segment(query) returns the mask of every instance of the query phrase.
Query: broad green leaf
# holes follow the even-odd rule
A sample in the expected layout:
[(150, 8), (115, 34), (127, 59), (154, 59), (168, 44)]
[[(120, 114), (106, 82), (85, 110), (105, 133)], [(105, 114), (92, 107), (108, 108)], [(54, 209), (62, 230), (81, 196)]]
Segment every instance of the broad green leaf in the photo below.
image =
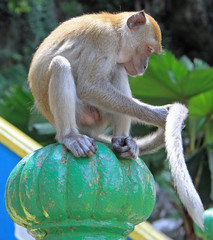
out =
[(213, 88), (213, 68), (209, 68), (209, 66), (204, 62), (198, 59), (194, 59), (194, 65), (185, 55), (179, 62), (171, 53), (166, 51), (165, 54), (159, 57), (154, 55), (150, 58), (149, 66), (146, 72), (143, 77), (137, 77), (134, 79), (130, 79), (130, 83), (133, 94), (135, 97), (143, 99), (148, 100), (148, 102), (154, 102), (153, 99), (162, 101), (163, 99), (168, 102), (177, 101), (186, 102), (192, 97), (204, 92), (208, 91)]
[(194, 69), (197, 70), (201, 70), (210, 68), (210, 67), (207, 63), (200, 59), (196, 58), (194, 60)]
[(182, 78), (189, 71), (169, 52), (166, 52), (165, 54), (159, 57), (154, 55), (150, 58), (149, 66), (146, 72), (143, 77), (138, 77), (134, 79), (130, 79), (130, 83), (133, 93), (133, 95), (140, 98), (145, 97), (160, 98), (167, 99), (173, 101), (182, 98), (182, 91), (181, 86), (179, 82)]
[(188, 106), (189, 107), (189, 111), (192, 116), (200, 117), (204, 117), (209, 115), (212, 114), (213, 114), (213, 90), (206, 92), (198, 95), (190, 99)]
[(200, 59), (196, 58), (193, 61), (193, 62), (186, 56), (185, 55), (181, 57), (179, 61), (190, 71), (197, 70), (204, 70), (210, 68), (210, 67), (207, 63)]
[(188, 98), (192, 97), (199, 94), (211, 90), (209, 89), (213, 89), (213, 68), (208, 68), (210, 69), (202, 70), (197, 70), (190, 72), (183, 76), (180, 82), (181, 90), (182, 88), (182, 93), (181, 93), (183, 97)]
[[(149, 72), (152, 70), (149, 70), (144, 77), (137, 77), (134, 79), (130, 79), (130, 84), (132, 91), (133, 95), (138, 98), (148, 97), (149, 98), (165, 98), (173, 100), (178, 98), (177, 94), (170, 89), (163, 83), (161, 81), (159, 76), (156, 76), (154, 72), (153, 73)], [(166, 75), (165, 78), (167, 77)]]
[[(170, 79), (173, 83), (177, 83), (188, 71), (186, 67), (179, 61), (178, 61), (172, 53), (168, 51), (166, 51), (164, 55), (161, 56), (160, 59), (159, 61), (164, 64), (164, 67), (166, 67), (166, 71), (167, 70), (170, 77)], [(159, 57), (157, 56), (156, 56), (154, 57), (159, 59)]]
[(192, 71), (194, 69), (194, 65), (190, 59), (186, 56), (185, 55), (181, 57), (179, 61), (190, 71)]

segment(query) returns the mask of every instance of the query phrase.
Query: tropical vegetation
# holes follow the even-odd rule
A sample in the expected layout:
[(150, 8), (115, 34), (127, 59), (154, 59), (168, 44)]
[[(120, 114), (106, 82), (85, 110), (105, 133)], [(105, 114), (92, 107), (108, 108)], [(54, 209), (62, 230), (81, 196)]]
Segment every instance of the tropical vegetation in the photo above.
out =
[[(213, 5), (208, 1), (171, 1), (163, 0), (143, 1), (137, 0), (133, 1), (121, 0), (105, 1), (95, 0), (91, 1), (77, 0), (53, 0), (49, 1), (43, 0), (0, 0), (0, 30), (1, 34), (0, 43), (0, 87), (0, 115), (32, 137), (43, 145), (54, 142), (55, 129), (33, 108), (33, 98), (27, 83), (27, 75), (32, 55), (41, 42), (58, 23), (86, 12), (130, 10), (145, 8), (149, 12), (159, 21), (163, 35), (163, 47), (170, 49), (160, 56), (152, 56), (147, 70), (143, 77), (130, 78), (130, 83), (134, 97), (150, 104), (161, 105), (176, 102), (180, 102), (186, 105), (190, 112), (183, 131), (183, 141), (186, 160), (192, 178), (206, 208), (213, 206), (213, 69), (209, 64), (213, 64), (212, 56), (213, 50), (211, 42), (213, 35), (211, 12), (213, 11)], [(171, 181), (164, 148), (155, 154), (146, 155), (142, 157), (150, 168), (160, 186), (169, 194), (178, 213), (173, 218), (181, 216), (184, 220), (185, 228), (188, 239), (192, 239), (192, 222), (176, 196)], [(147, 134), (155, 129), (151, 127), (134, 124), (131, 131), (131, 135), (139, 137)]]

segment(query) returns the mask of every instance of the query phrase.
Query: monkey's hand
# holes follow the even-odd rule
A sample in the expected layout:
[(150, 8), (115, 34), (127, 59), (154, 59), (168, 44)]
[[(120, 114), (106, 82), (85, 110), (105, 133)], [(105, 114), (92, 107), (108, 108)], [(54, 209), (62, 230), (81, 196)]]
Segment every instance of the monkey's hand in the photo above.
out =
[(85, 135), (77, 134), (71, 134), (64, 137), (62, 143), (77, 157), (87, 157), (85, 156), (91, 157), (97, 150), (97, 146), (95, 140)]
[(167, 117), (169, 110), (172, 105), (173, 104), (169, 104), (167, 105), (154, 107), (155, 111), (157, 115), (156, 122), (157, 120), (156, 125), (156, 126), (160, 126), (161, 128), (165, 129), (165, 126)]
[(113, 150), (117, 157), (120, 158), (135, 159), (138, 157), (139, 153), (139, 148), (134, 140), (130, 137), (113, 137), (112, 140), (112, 144)]

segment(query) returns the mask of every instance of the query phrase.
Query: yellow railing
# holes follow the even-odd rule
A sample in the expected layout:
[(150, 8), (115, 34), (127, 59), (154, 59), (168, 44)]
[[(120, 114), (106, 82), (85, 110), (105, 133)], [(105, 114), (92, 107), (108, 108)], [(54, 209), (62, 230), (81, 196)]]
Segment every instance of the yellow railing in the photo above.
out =
[(0, 142), (3, 144), (12, 151), (22, 158), (33, 151), (42, 147), (42, 145), (41, 145), (25, 134), (7, 121), (0, 117)]
[(133, 240), (172, 240), (172, 239), (168, 237), (164, 234), (160, 232), (155, 230), (153, 226), (148, 222), (144, 222), (135, 226), (135, 230), (128, 236)]

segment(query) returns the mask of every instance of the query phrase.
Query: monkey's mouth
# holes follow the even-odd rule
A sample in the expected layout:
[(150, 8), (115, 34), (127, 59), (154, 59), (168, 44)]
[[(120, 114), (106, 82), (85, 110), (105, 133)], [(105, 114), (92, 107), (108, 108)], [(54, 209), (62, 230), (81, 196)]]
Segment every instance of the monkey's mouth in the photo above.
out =
[(138, 76), (142, 76), (145, 72), (147, 68), (147, 65), (143, 65), (142, 69), (144, 69), (142, 71), (138, 72), (137, 76), (138, 74)]
[(125, 70), (127, 71), (128, 75), (135, 77), (133, 76), (142, 76), (146, 70), (148, 66), (148, 64), (143, 62), (142, 60), (140, 63), (134, 63), (134, 61), (132, 60), (124, 64)]
[(140, 71), (142, 70), (137, 70), (135, 66), (134, 65), (133, 63), (132, 66), (126, 65), (125, 63), (125, 70), (127, 71), (128, 75), (132, 76), (133, 77), (138, 76), (142, 76), (147, 68), (145, 65), (142, 69), (144, 70)]
[(129, 62), (124, 65), (125, 67), (126, 72), (127, 70), (128, 75), (133, 76), (137, 76), (138, 75), (138, 71), (137, 71), (135, 66), (134, 65), (132, 61)]

